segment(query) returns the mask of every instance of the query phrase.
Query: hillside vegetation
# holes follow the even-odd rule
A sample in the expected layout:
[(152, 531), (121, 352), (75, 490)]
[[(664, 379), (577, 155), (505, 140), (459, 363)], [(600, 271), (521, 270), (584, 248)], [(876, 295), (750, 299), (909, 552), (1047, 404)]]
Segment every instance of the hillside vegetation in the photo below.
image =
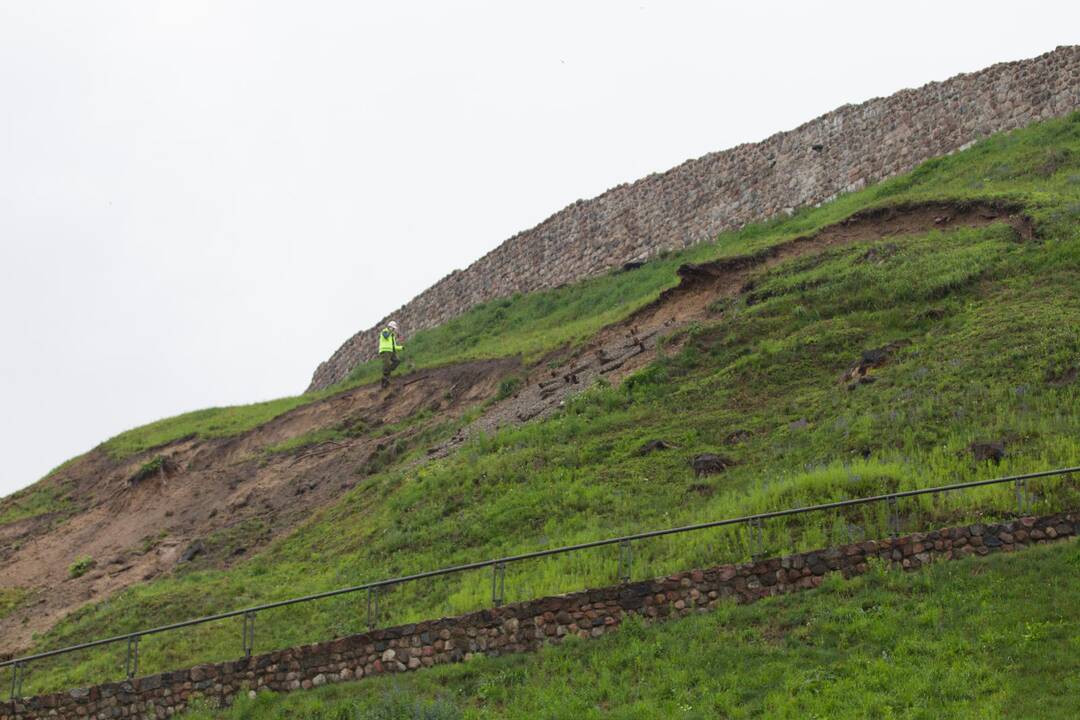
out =
[[(1057, 121), (1058, 132), (1047, 129), (1024, 138), (1013, 132), (963, 153), (963, 161), (941, 158), (925, 163), (912, 173), (786, 219), (755, 225), (679, 253), (667, 254), (630, 273), (615, 273), (565, 287), (487, 302), (434, 329), (417, 332), (409, 341), (404, 371), (466, 360), (519, 355), (534, 361), (556, 347), (584, 340), (604, 325), (624, 317), (676, 283), (675, 270), (680, 264), (743, 254), (841, 220), (856, 211), (884, 203), (911, 203), (930, 200), (1012, 200), (1035, 212), (1041, 221), (1056, 224), (1076, 218), (1080, 179), (1075, 147), (1070, 144), (1068, 122)], [(325, 390), (251, 405), (203, 409), (124, 432), (103, 444), (112, 454), (127, 455), (188, 436), (220, 437), (238, 434), (298, 406), (375, 379), (379, 371), (375, 360), (357, 367), (346, 382)], [(1057, 212), (1036, 212), (1053, 206)]]
[(572, 640), (534, 655), (486, 659), (399, 676), (377, 678), (288, 695), (261, 694), (254, 702), (244, 698), (228, 711), (197, 711), (184, 714), (184, 720), (341, 720), (622, 719), (851, 718), (1074, 718), (1080, 715), (1080, 680), (1076, 672), (1080, 641), (1080, 605), (1072, 600), (1080, 590), (1080, 544), (1031, 549), (1020, 554), (940, 564), (914, 575), (888, 571), (879, 566), (870, 574), (847, 582), (834, 575), (821, 590), (771, 598), (749, 606), (728, 605), (713, 613), (652, 626), (635, 619), (624, 624), (617, 634), (593, 641)]
[[(415, 335), (408, 348), (415, 368), (513, 352), (535, 360), (654, 300), (676, 281), (679, 264), (742, 256), (833, 224), (865, 208), (930, 201), (999, 203), (1020, 209), (1036, 230), (1029, 240), (1005, 223), (867, 240), (761, 269), (738, 297), (718, 300), (707, 320), (671, 332), (664, 355), (619, 385), (598, 384), (572, 399), (553, 417), (475, 437), (448, 458), (426, 463), (422, 447), (400, 455), (264, 552), (224, 570), (195, 563), (72, 614), (36, 642), (46, 648), (281, 598), (471, 560), (750, 512), (1077, 463), (1080, 458), (1080, 383), (1080, 114), (983, 141), (965, 152), (926, 163), (914, 172), (782, 220), (749, 227), (676, 255), (570, 287), (489, 303), (442, 327)], [(258, 651), (360, 631), (366, 627), (361, 600), (349, 597), (260, 615)], [(618, 555), (606, 550), (511, 567), (506, 578), (508, 601), (610, 582)], [(191, 434), (240, 432), (306, 397), (247, 408), (205, 411), (129, 432), (105, 443), (110, 453), (132, 453)], [(383, 623), (472, 610), (490, 602), (490, 575), (479, 574), (395, 589), (385, 600)], [(641, 544), (634, 559), (636, 577), (739, 559), (748, 554), (745, 538), (735, 530)], [(237, 656), (239, 621), (146, 640), (141, 647), (145, 672)], [(773, 553), (884, 533), (885, 519), (877, 510), (769, 524), (766, 548)], [(1008, 488), (904, 503), (902, 520), (907, 528), (1009, 514), (1016, 503)], [(32, 691), (116, 678), (124, 659), (118, 649), (33, 666), (25, 688)], [(1066, 479), (1039, 482), (1036, 510), (1077, 506), (1077, 486)], [(885, 348), (883, 364), (850, 389), (840, 378), (867, 350)], [(687, 460), (701, 452), (721, 453), (733, 463), (722, 475), (696, 478)], [(975, 459), (970, 446), (983, 441), (1004, 443), (999, 466)], [(546, 655), (543, 663), (579, 662), (595, 650), (575, 647)], [(749, 619), (769, 610), (798, 615), (798, 598), (744, 611)], [(722, 619), (695, 620), (679, 632), (706, 632)], [(642, 444), (659, 438), (676, 447), (642, 455)], [(554, 679), (531, 690), (537, 700), (559, 686)], [(645, 630), (613, 643), (647, 643)], [(350, 382), (371, 378), (371, 368), (361, 367)], [(772, 697), (762, 685), (757, 703)]]

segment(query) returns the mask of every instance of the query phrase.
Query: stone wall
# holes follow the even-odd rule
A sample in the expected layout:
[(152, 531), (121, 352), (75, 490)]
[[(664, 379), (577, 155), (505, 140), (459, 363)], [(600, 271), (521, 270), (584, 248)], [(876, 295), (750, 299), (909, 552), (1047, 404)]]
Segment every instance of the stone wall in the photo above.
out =
[(237, 694), (265, 689), (282, 692), (466, 660), (475, 654), (496, 655), (532, 651), (572, 635), (591, 639), (614, 631), (628, 614), (637, 614), (656, 621), (714, 609), (722, 601), (752, 602), (764, 597), (818, 587), (828, 573), (839, 572), (847, 577), (867, 572), (872, 557), (911, 571), (934, 561), (1003, 552), (1074, 536), (1080, 532), (1080, 512), (1021, 518), (1005, 524), (956, 527), (890, 539), (860, 542), (835, 548), (748, 563), (685, 572), (666, 577), (513, 604), (461, 616), (384, 629), (333, 641), (273, 652), (248, 658), (21, 700), (16, 703), (0, 703), (0, 720), (139, 718), (164, 718), (182, 710), (195, 697), (228, 704)]
[[(643, 259), (664, 249), (678, 249), (716, 237), (717, 233), (803, 206), (821, 203), (839, 194), (907, 171), (929, 158), (949, 153), (989, 134), (1022, 126), (1080, 108), (1080, 46), (1068, 46), (1032, 59), (995, 65), (984, 70), (834, 110), (791, 131), (685, 162), (674, 168), (610, 190), (591, 200), (575, 202), (531, 229), (515, 235), (462, 271), (454, 271), (392, 314), (408, 332), (434, 327), (484, 301), (590, 277), (633, 259)], [(375, 355), (375, 328), (357, 333), (316, 370), (309, 389), (324, 388), (345, 378), (353, 367)]]

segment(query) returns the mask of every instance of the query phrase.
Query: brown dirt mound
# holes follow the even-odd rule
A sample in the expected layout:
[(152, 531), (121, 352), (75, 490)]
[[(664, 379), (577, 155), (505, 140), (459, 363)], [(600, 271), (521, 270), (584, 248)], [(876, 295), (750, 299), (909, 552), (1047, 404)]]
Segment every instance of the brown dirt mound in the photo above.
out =
[[(396, 378), (388, 392), (373, 386), (360, 387), (290, 411), (243, 435), (222, 439), (185, 439), (117, 462), (100, 450), (92, 451), (46, 482), (57, 484), (81, 511), (69, 518), (42, 516), (0, 526), (0, 588), (22, 588), (29, 592), (28, 600), (13, 614), (0, 620), (0, 654), (27, 648), (33, 633), (44, 631), (82, 604), (102, 600), (131, 585), (170, 572), (180, 563), (183, 552), (201, 541), (203, 550), (190, 560), (203, 566), (225, 566), (288, 531), (364, 479), (374, 464), (391, 458), (398, 443), (405, 443), (431, 424), (452, 419), (495, 394), (503, 378), (519, 370), (518, 360), (469, 362)], [(269, 447), (312, 431), (341, 426), (365, 429), (355, 437), (286, 452), (268, 452)], [(69, 578), (68, 567), (79, 556), (93, 557), (95, 568), (80, 578)], [(411, 426), (391, 427), (426, 410), (432, 410), (430, 417)], [(149, 472), (141, 468), (154, 458), (161, 458)]]

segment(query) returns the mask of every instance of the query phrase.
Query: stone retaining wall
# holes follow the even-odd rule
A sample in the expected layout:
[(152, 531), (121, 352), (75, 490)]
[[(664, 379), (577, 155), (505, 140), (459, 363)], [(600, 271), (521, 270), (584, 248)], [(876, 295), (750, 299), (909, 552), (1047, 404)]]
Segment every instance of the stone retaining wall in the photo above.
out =
[[(448, 275), (392, 314), (408, 333), (434, 327), (484, 301), (576, 281), (667, 249), (680, 249), (715, 237), (718, 233), (804, 206), (821, 203), (839, 194), (907, 171), (927, 159), (949, 153), (991, 133), (1020, 127), (1080, 108), (1080, 46), (1068, 46), (1032, 59), (995, 65), (984, 70), (834, 110), (791, 131), (685, 162), (674, 168), (610, 190), (594, 199), (577, 201), (531, 229), (515, 235), (465, 269)], [(376, 328), (384, 326), (386, 318), (375, 328), (357, 333), (316, 370), (309, 389), (321, 389), (344, 379), (356, 365), (374, 356)]]
[(879, 558), (911, 571), (933, 561), (1002, 552), (1074, 536), (1080, 532), (1079, 512), (1018, 519), (1005, 524), (956, 527), (890, 539), (860, 542), (826, 550), (681, 573), (666, 577), (524, 602), (455, 617), (390, 628), (323, 643), (282, 650), (248, 658), (21, 700), (14, 704), (0, 702), (0, 720), (140, 718), (166, 718), (182, 710), (196, 697), (228, 704), (237, 694), (263, 689), (282, 692), (466, 660), (475, 654), (496, 655), (532, 651), (572, 635), (591, 639), (616, 630), (626, 615), (637, 614), (657, 620), (704, 612), (725, 601), (751, 602), (772, 595), (819, 587), (827, 573), (840, 572), (846, 577), (866, 573), (870, 558)]

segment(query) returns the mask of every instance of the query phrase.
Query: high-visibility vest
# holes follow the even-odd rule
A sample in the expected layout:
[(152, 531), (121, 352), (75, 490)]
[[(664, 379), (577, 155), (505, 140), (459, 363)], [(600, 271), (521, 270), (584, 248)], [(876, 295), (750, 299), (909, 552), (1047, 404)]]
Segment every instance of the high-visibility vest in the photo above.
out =
[(379, 353), (394, 352), (403, 349), (403, 346), (397, 343), (395, 331), (388, 327), (382, 330), (379, 335)]

